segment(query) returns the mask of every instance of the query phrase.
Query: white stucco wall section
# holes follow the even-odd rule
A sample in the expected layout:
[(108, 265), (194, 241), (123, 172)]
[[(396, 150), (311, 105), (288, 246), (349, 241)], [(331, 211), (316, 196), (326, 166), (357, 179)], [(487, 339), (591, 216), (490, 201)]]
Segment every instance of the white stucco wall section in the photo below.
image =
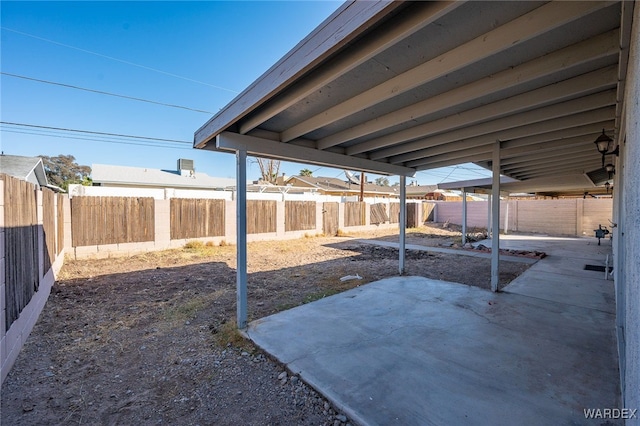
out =
[[(619, 255), (622, 259), (622, 295), (624, 299), (624, 361), (623, 365), (624, 387), (624, 407), (632, 409), (640, 409), (640, 261), (640, 191), (640, 8), (635, 6), (625, 98), (626, 106), (626, 142), (622, 159), (624, 174), (622, 189), (625, 193), (622, 198), (623, 220), (621, 232), (625, 234)], [(627, 425), (640, 425), (640, 414), (627, 421)]]

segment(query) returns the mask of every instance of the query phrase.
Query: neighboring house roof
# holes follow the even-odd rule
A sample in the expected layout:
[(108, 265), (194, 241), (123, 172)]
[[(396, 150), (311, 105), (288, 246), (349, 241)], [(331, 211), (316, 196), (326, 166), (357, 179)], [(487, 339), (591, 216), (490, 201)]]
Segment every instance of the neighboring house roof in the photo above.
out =
[(49, 185), (42, 160), (40, 157), (31, 157), (8, 155), (0, 155), (0, 172), (29, 182), (38, 185), (42, 187), (46, 187), (57, 190), (62, 190), (54, 185)]
[[(286, 180), (288, 184), (294, 179), (325, 192), (351, 192), (355, 194), (360, 192), (360, 185), (336, 178), (306, 176), (293, 176)], [(369, 194), (374, 193), (378, 193), (382, 195), (398, 195), (399, 191), (398, 188), (368, 183), (364, 185), (364, 192)]]
[(223, 189), (231, 186), (235, 186), (235, 179), (227, 178), (212, 177), (204, 173), (195, 172), (191, 175), (185, 176), (181, 175), (179, 171), (163, 170), (149, 168), (145, 168), (98, 164), (92, 164), (92, 179), (95, 184), (107, 185), (150, 186), (176, 188), (209, 189)]
[(406, 187), (406, 196), (426, 196), (427, 194), (435, 192), (438, 188), (437, 185), (410, 185)]

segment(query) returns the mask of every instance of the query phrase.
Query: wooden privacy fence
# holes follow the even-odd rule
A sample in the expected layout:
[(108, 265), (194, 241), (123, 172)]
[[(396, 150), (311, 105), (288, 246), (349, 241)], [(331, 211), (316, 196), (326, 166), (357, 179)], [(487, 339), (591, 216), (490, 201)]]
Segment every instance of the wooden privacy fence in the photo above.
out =
[(57, 194), (57, 213), (56, 211), (57, 219), (57, 234), (56, 255), (60, 254), (64, 248), (64, 223), (65, 219), (64, 212), (64, 207), (65, 195), (61, 194)]
[(120, 197), (74, 197), (71, 202), (72, 242), (74, 247), (83, 246), (138, 242), (154, 241), (155, 233), (154, 198)]
[(434, 212), (436, 206), (435, 203), (429, 202), (423, 202), (422, 205), (422, 223), (431, 222), (433, 222), (435, 217)]
[(8, 330), (10, 326), (18, 317), (23, 308), (27, 305), (39, 287), (39, 276), (37, 202), (35, 186), (27, 182), (5, 175), (1, 175), (4, 185), (4, 242), (5, 264), (5, 300), (6, 306), (5, 321), (5, 329)]
[(57, 254), (56, 245), (57, 241), (56, 234), (56, 217), (57, 213), (56, 208), (56, 194), (49, 190), (43, 190), (42, 193), (43, 198), (42, 202), (43, 206), (43, 216), (44, 248), (44, 271), (48, 271), (50, 268)]
[(276, 201), (264, 200), (247, 200), (247, 234), (266, 233), (275, 233), (277, 228), (277, 206)]
[(360, 226), (365, 225), (365, 215), (366, 203), (362, 202), (346, 202), (345, 205), (344, 215), (345, 213), (344, 221), (345, 227), (356, 226)]
[(170, 202), (170, 239), (180, 239), (206, 237), (225, 236), (225, 201), (217, 199), (184, 199), (172, 198)]
[(315, 230), (316, 226), (316, 201), (285, 201), (285, 231)]
[(330, 236), (336, 236), (339, 228), (339, 202), (324, 202), (322, 211), (323, 217), (323, 234)]
[(389, 222), (392, 223), (399, 223), (400, 203), (390, 203), (389, 208)]
[(389, 217), (387, 214), (387, 206), (384, 202), (370, 205), (370, 224), (377, 224), (384, 223), (389, 221)]

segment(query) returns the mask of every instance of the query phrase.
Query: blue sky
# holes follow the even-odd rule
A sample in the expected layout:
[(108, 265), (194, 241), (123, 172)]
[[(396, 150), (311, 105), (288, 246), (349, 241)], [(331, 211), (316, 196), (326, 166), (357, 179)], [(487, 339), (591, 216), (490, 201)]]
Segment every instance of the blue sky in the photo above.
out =
[[(250, 84), (340, 6), (341, 2), (324, 1), (250, 2), (1, 2), (1, 69), (4, 73), (200, 110), (208, 113), (170, 107), (79, 90), (1, 74), (1, 121), (47, 127), (166, 139), (179, 142), (136, 139), (3, 124), (1, 128), (1, 149), (6, 154), (31, 156), (73, 154), (79, 163), (89, 165), (96, 163), (167, 169), (174, 169), (178, 158), (194, 159), (197, 170), (213, 176), (235, 177), (235, 156), (191, 149), (194, 131)], [(418, 173), (416, 179), (421, 184), (489, 176), (487, 171), (470, 171), (465, 166)], [(291, 175), (306, 167), (323, 176), (340, 176), (341, 170), (283, 163), (281, 171)], [(256, 164), (249, 164), (249, 179), (256, 179), (260, 175)]]

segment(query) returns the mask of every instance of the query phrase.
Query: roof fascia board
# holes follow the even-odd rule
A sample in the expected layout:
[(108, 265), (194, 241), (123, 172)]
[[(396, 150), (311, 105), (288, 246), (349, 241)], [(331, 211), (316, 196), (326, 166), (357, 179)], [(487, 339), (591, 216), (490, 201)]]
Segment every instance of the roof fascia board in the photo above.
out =
[(38, 162), (35, 165), (33, 171), (38, 181), (41, 186), (46, 186), (49, 184), (47, 178), (46, 173), (43, 162), (41, 158), (38, 158)]
[(274, 94), (279, 92), (293, 81), (341, 48), (389, 13), (404, 3), (400, 1), (378, 0), (376, 1), (361, 1), (345, 2), (342, 6), (299, 43), (281, 59), (205, 124), (194, 133), (194, 147), (201, 148), (228, 127), (254, 110)]
[(274, 141), (225, 131), (216, 136), (216, 144), (215, 148), (206, 145), (205, 149), (230, 152), (234, 152), (241, 149), (251, 155), (323, 166), (337, 168), (344, 168), (386, 175), (415, 176), (415, 169), (370, 160), (358, 157), (352, 157), (332, 152), (318, 150)]

